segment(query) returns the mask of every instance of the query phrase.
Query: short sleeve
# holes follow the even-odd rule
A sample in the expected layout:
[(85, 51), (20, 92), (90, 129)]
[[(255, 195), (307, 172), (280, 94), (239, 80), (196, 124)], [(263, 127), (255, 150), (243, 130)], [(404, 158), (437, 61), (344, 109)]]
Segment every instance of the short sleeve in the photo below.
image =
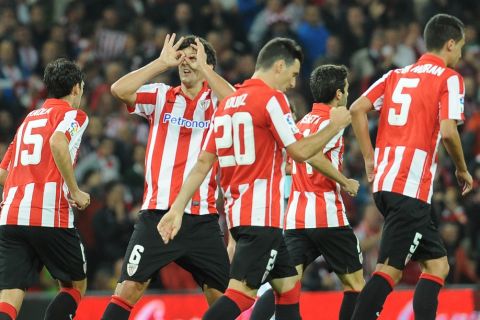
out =
[(7, 149), (5, 154), (0, 164), (0, 169), (8, 170), (8, 169), (12, 156), (13, 142), (12, 142)]
[(75, 110), (68, 111), (64, 113), (63, 117), (55, 129), (56, 132), (60, 132), (64, 133), (67, 138), (69, 142), (77, 135), (82, 134), (88, 124), (88, 118), (85, 112), (77, 109)]
[(454, 74), (447, 78), (443, 85), (441, 92), (440, 105), (440, 114), (439, 121), (448, 119), (455, 120), (459, 122), (464, 122), (464, 95), (465, 95), (463, 79), (460, 75)]
[(160, 112), (164, 105), (166, 97), (166, 93), (171, 87), (162, 83), (156, 83), (144, 85), (137, 90), (136, 95), (136, 100), (133, 106), (127, 106), (129, 113), (138, 115), (148, 119), (155, 111)]
[(375, 110), (380, 111), (383, 105), (385, 88), (386, 81), (392, 71), (389, 71), (389, 72), (385, 74), (367, 89), (363, 94), (373, 105)]
[(267, 103), (266, 110), (266, 114), (269, 124), (269, 128), (275, 139), (280, 146), (286, 147), (295, 142), (303, 137), (295, 123), (286, 97), (282, 94), (278, 94), (271, 97)]
[[(337, 145), (339, 141), (342, 137), (344, 132), (344, 129), (342, 129), (328, 142), (323, 151), (324, 154), (331, 150), (332, 149)], [(315, 133), (318, 132), (322, 131), (330, 122), (330, 120), (326, 120), (322, 122), (321, 121), (320, 125)]]

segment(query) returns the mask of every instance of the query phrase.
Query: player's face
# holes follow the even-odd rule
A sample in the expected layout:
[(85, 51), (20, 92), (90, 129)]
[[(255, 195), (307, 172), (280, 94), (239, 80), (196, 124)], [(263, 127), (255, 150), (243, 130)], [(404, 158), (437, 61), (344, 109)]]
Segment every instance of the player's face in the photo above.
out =
[(454, 44), (451, 53), (451, 58), (448, 64), (448, 67), (454, 68), (460, 59), (462, 55), (462, 49), (465, 43), (465, 39), (463, 37), (462, 39)]
[(300, 69), (300, 63), (298, 59), (295, 59), (293, 64), (289, 65), (285, 65), (285, 67), (282, 71), (279, 76), (279, 85), (278, 89), (283, 92), (287, 91), (287, 90), (295, 87), (296, 83), (296, 77), (298, 76)]
[[(193, 69), (185, 60), (179, 66), (179, 75), (181, 82), (188, 86), (192, 86), (199, 81), (204, 81), (200, 77), (199, 71)], [(185, 56), (189, 58), (192, 63), (196, 64), (196, 51), (192, 47), (188, 47), (182, 50), (185, 54)]]

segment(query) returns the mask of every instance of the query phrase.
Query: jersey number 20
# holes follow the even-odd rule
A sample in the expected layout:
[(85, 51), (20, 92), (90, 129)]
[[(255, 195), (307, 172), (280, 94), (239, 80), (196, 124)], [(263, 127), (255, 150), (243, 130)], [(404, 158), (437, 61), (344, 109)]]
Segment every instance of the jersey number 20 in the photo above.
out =
[(249, 112), (238, 112), (231, 115), (225, 115), (215, 118), (214, 123), (215, 132), (218, 132), (219, 128), (223, 126), (223, 135), (215, 139), (217, 150), (231, 148), (233, 144), (234, 155), (226, 155), (218, 157), (220, 167), (226, 167), (238, 165), (249, 165), (254, 163), (256, 158), (255, 151), (254, 131), (252, 117)]
[(410, 107), (412, 100), (412, 98), (410, 94), (402, 92), (404, 88), (416, 88), (421, 80), (417, 78), (400, 78), (396, 86), (392, 95), (392, 102), (397, 104), (401, 104), (400, 111), (397, 115), (395, 108), (391, 107), (388, 111), (388, 121), (390, 125), (397, 126), (403, 126), (406, 124)]

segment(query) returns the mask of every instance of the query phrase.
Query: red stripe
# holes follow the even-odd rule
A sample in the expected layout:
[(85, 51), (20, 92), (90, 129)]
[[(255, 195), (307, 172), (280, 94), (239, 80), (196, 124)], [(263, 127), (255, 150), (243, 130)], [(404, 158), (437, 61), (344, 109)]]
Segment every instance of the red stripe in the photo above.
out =
[(416, 149), (410, 148), (405, 148), (398, 172), (393, 184), (392, 188), (392, 192), (403, 194), (406, 182), (412, 165), (419, 165), (417, 164), (413, 164), (412, 162), (415, 150)]
[(326, 212), (326, 206), (325, 199), (322, 195), (321, 197), (317, 197), (316, 205), (317, 219), (317, 227), (326, 227), (328, 226)]
[(389, 172), (395, 161), (395, 153), (396, 147), (391, 147), (389, 152), (388, 163), (384, 170), (382, 175), (379, 181), (378, 186), (378, 190), (382, 190), (383, 188), (383, 183), (386, 176)]
[(24, 195), (24, 189), (25, 185), (21, 186), (19, 186), (16, 191), (13, 199), (10, 206), (8, 213), (6, 224), (11, 225), (17, 225), (18, 223), (19, 205)]
[(56, 195), (55, 200), (56, 200), (55, 204), (54, 219), (54, 227), (60, 227), (60, 219), (61, 201), (61, 197), (63, 197), (63, 191), (62, 187), (64, 182), (63, 177), (60, 181), (60, 182), (56, 187)]
[[(242, 199), (240, 211), (240, 225), (249, 226), (252, 224), (252, 217), (253, 213), (252, 209), (253, 205), (253, 196), (254, 182), (253, 182), (249, 184), (248, 189), (247, 189), (242, 197)], [(237, 199), (239, 198), (238, 186), (236, 186), (231, 190), (235, 190), (235, 194), (232, 193), (232, 198)]]
[(275, 292), (275, 304), (280, 305), (285, 305), (298, 304), (299, 302), (301, 287), (300, 281), (297, 281), (294, 287), (290, 290), (286, 292), (278, 294), (279, 293)]
[(337, 217), (339, 225), (340, 226), (345, 226), (346, 224), (343, 217), (343, 208), (341, 200), (340, 202), (340, 197), (339, 192), (335, 191), (334, 190), (335, 198), (335, 203), (337, 210)]
[(129, 312), (132, 310), (133, 306), (131, 305), (125, 300), (119, 296), (113, 295), (110, 302), (117, 305), (122, 308)]
[(155, 92), (138, 92), (136, 95), (136, 100), (133, 106), (128, 106), (127, 104), (127, 110), (131, 113), (135, 111), (135, 105), (138, 104), (147, 104), (156, 105), (157, 94), (158, 92), (158, 87)]
[(298, 197), (297, 206), (295, 213), (295, 225), (297, 229), (301, 228), (305, 228), (306, 211), (306, 207), (308, 199), (304, 193), (305, 192), (300, 192)]
[(17, 311), (15, 307), (12, 305), (6, 302), (0, 302), (0, 312), (7, 314), (12, 320), (15, 320), (17, 315)]
[(69, 295), (73, 298), (77, 305), (78, 306), (80, 302), (82, 296), (79, 290), (75, 288), (63, 288), (59, 291), (65, 293)]
[(393, 279), (389, 274), (379, 271), (375, 271), (373, 274), (373, 275), (377, 275), (385, 279), (391, 287), (393, 289), (395, 285), (395, 281)]
[(437, 283), (441, 286), (444, 286), (444, 279), (441, 278), (437, 276), (430, 274), (426, 273), (422, 273), (420, 276), (420, 279), (424, 279), (432, 281)]
[(249, 296), (244, 293), (240, 291), (228, 288), (225, 293), (224, 295), (234, 302), (237, 306), (242, 312), (248, 309), (254, 304), (255, 300), (253, 297)]

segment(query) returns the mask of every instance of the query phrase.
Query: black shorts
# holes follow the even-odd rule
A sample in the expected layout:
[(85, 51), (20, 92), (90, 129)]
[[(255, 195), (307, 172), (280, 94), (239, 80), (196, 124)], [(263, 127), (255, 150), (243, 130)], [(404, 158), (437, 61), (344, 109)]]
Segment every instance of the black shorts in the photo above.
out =
[(79, 281), (86, 278), (86, 265), (84, 249), (77, 231), (75, 228), (63, 229), (65, 228), (53, 228), (24, 226), (2, 225), (0, 228), (0, 289), (20, 289), (25, 290), (37, 282), (39, 277), (39, 273), (45, 265), (53, 278), (64, 282)]
[(284, 241), (282, 229), (270, 227), (244, 226), (240, 226), (229, 229), (236, 242), (235, 252), (230, 271), (230, 278), (244, 282), (251, 288), (258, 289), (264, 283), (273, 279), (283, 278), (298, 275), (291, 259)]
[(218, 223), (218, 215), (196, 215), (184, 214), (181, 229), (175, 238), (166, 245), (162, 240), (157, 229), (158, 223), (167, 211), (161, 210), (146, 210), (140, 212), (139, 217), (127, 248), (119, 282), (126, 280), (141, 282), (146, 282), (163, 267), (171, 262), (175, 262), (180, 266), (191, 273), (198, 285), (202, 288), (204, 284), (219, 291), (224, 292), (228, 284), (229, 261), (223, 236)]
[(378, 263), (387, 264), (402, 271), (410, 259), (421, 261), (440, 258), (447, 255), (446, 250), (437, 228), (432, 220), (430, 204), (417, 199), (394, 193), (381, 191), (374, 194), (374, 199), (377, 207), (385, 218), (379, 253)]
[(318, 257), (322, 255), (333, 271), (339, 275), (349, 274), (357, 271), (362, 268), (362, 255), (358, 240), (351, 227), (334, 227), (330, 228), (321, 228), (307, 229), (285, 230), (285, 241), (290, 255), (296, 267), (301, 264), (305, 268)]

